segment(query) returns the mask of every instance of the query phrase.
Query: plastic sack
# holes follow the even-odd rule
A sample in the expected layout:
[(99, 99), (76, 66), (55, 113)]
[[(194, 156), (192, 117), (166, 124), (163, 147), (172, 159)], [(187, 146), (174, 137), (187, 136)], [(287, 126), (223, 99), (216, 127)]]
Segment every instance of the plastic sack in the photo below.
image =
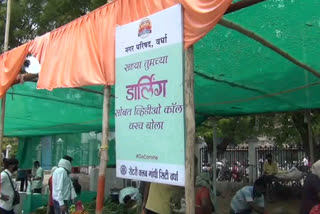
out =
[(282, 180), (291, 181), (299, 180), (303, 178), (304, 174), (304, 173), (300, 171), (295, 167), (291, 168), (290, 170), (283, 173), (278, 173), (280, 174), (275, 175), (278, 179)]

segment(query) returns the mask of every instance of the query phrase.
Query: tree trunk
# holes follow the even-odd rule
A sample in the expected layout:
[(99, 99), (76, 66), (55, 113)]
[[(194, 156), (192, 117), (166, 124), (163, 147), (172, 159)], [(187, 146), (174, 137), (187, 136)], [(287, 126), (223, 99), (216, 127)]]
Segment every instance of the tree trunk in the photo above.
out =
[[(308, 128), (308, 124), (305, 122), (304, 117), (305, 119), (305, 114), (302, 112), (294, 112), (296, 113), (292, 114), (292, 119), (295, 126), (297, 130), (300, 135), (302, 143), (303, 148), (309, 159), (310, 157), (310, 152), (309, 141)], [(313, 146), (314, 152), (315, 150), (315, 146)], [(312, 131), (312, 135), (313, 137), (313, 133)]]

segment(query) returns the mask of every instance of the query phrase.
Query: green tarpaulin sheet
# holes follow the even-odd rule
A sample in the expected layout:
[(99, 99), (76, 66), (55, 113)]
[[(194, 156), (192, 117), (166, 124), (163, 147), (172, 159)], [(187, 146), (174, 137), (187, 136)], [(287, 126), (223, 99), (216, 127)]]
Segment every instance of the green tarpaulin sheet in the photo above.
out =
[[(256, 113), (292, 111), (307, 108), (320, 108), (320, 97), (318, 92), (320, 88), (320, 79), (299, 67), (278, 54), (246, 36), (235, 31), (219, 25), (195, 45), (195, 69), (196, 73), (195, 88), (196, 109), (197, 113), (205, 115), (216, 115), (227, 116)], [(320, 0), (301, 1), (297, 0), (269, 0), (225, 16), (224, 18), (233, 22), (259, 35), (268, 41), (280, 48), (305, 64), (320, 72), (320, 50), (319, 46), (320, 24)]]
[[(33, 166), (33, 162), (36, 160), (40, 161), (42, 167), (46, 170), (50, 170), (53, 166), (57, 166), (59, 161), (64, 155), (68, 155), (72, 157), (73, 161), (72, 163), (73, 167), (88, 166), (96, 166), (100, 164), (99, 155), (99, 149), (101, 145), (101, 134), (98, 134), (90, 132), (92, 133), (72, 134), (66, 134), (56, 135), (48, 137), (27, 137), (19, 138), (19, 144), (17, 158), (19, 161), (19, 167), (22, 169), (31, 169)], [(109, 144), (109, 151), (108, 149), (109, 157), (108, 166), (110, 167), (115, 166), (115, 141), (110, 139)]]
[[(218, 25), (207, 35), (195, 45), (195, 95), (196, 121), (199, 123), (209, 116), (229, 116), (270, 112), (281, 112), (320, 107), (320, 80), (309, 72), (297, 66), (278, 54), (246, 36), (235, 31)], [(5, 136), (28, 136), (101, 131), (102, 121), (103, 86), (87, 87), (101, 93), (93, 93), (76, 89), (57, 89), (51, 92), (36, 89), (36, 83), (24, 83), (24, 85), (17, 85), (10, 89), (7, 96), (7, 108), (5, 122)], [(269, 42), (275, 45), (305, 64), (320, 72), (320, 50), (319, 46), (320, 24), (320, 0), (269, 0), (224, 16), (227, 19), (259, 35)], [(114, 95), (111, 99), (110, 122), (110, 128), (114, 130)]]
[[(36, 83), (27, 82), (22, 85), (16, 85), (8, 91), (7, 96), (5, 122), (5, 136), (26, 136), (49, 135), (68, 133), (81, 133), (93, 131), (101, 132), (102, 126), (102, 110), (103, 96), (100, 94), (92, 93), (75, 89), (58, 89), (53, 91), (39, 90), (36, 89)], [(110, 121), (113, 128), (114, 121), (113, 119)], [(103, 87), (96, 87), (99, 89)]]

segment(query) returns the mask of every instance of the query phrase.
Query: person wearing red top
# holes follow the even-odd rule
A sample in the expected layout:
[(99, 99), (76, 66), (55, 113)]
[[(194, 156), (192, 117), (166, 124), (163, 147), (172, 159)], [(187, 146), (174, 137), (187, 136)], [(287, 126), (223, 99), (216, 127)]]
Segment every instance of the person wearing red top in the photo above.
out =
[(214, 211), (213, 202), (213, 190), (209, 173), (201, 173), (196, 179), (196, 187), (195, 206), (195, 214), (210, 214)]
[(48, 208), (49, 210), (49, 214), (55, 214), (54, 209), (54, 204), (52, 194), (52, 180), (53, 176), (52, 176), (54, 171), (56, 171), (54, 170), (58, 168), (57, 167), (53, 167), (51, 171), (51, 176), (48, 182), (49, 188), (49, 201), (48, 205), (49, 204)]

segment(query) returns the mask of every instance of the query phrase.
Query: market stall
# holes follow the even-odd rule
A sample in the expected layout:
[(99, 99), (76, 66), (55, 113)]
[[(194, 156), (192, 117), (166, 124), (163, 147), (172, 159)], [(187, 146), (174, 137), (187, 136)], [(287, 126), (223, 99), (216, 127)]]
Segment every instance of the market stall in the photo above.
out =
[[(36, 98), (38, 93), (50, 98), (51, 93), (35, 90), (35, 83), (32, 93), (19, 95), (10, 89), (7, 94), (7, 113), (5, 117), (5, 135), (14, 136), (32, 133), (37, 134), (41, 129), (52, 133), (52, 128), (56, 132), (103, 130), (102, 160), (107, 160), (107, 129), (114, 129), (114, 91), (108, 87), (99, 86), (91, 87), (82, 87), (90, 85), (114, 85), (114, 34), (116, 25), (123, 25), (167, 8), (181, 2), (184, 8), (184, 45), (186, 49), (194, 43), (194, 51), (187, 49), (189, 78), (194, 75), (194, 95), (192, 90), (193, 78), (189, 79), (188, 95), (190, 99), (186, 105), (189, 109), (187, 126), (190, 134), (187, 139), (187, 170), (191, 178), (186, 184), (192, 183), (192, 168), (193, 160), (190, 156), (192, 150), (194, 131), (193, 121), (200, 122), (209, 117), (216, 116), (230, 116), (271, 112), (282, 112), (318, 108), (320, 104), (320, 100), (318, 95), (320, 62), (317, 60), (320, 54), (316, 44), (320, 29), (318, 25), (319, 14), (317, 8), (319, 1), (255, 1), (260, 3), (250, 7), (240, 7), (224, 17), (218, 26), (212, 30), (230, 5), (231, 1), (163, 1), (158, 5), (155, 0), (147, 4), (148, 8), (143, 10), (145, 2), (118, 0), (100, 8), (93, 12), (28, 43), (1, 55), (0, 90), (2, 97), (19, 76), (19, 71), (27, 53), (32, 53), (38, 58), (42, 66), (41, 74), (33, 80), (38, 80), (37, 88), (50, 90), (61, 87), (76, 87), (72, 89), (55, 89), (53, 93), (65, 93), (65, 98), (54, 101), (61, 104), (58, 108), (52, 108), (44, 102), (35, 107), (28, 99)], [(193, 185), (186, 185), (189, 191), (186, 191), (188, 210), (192, 210)], [(80, 90), (92, 94), (93, 98), (66, 96)], [(60, 121), (68, 114), (64, 111), (64, 104), (71, 107), (69, 112), (78, 112), (69, 118), (71, 122)], [(26, 98), (22, 106), (9, 107), (13, 95), (15, 99)], [(31, 116), (37, 118), (37, 126), (31, 127)], [(130, 8), (140, 8), (138, 15), (130, 12)], [(55, 115), (49, 121), (45, 121), (44, 115)], [(73, 61), (66, 64), (69, 55), (73, 55)], [(83, 114), (82, 107), (88, 107), (88, 112)], [(51, 114), (57, 110), (61, 113), (57, 115)], [(56, 55), (58, 46), (60, 55)], [(25, 84), (17, 87), (29, 87)], [(75, 48), (70, 53), (70, 46)], [(195, 109), (195, 117), (191, 116)], [(102, 129), (102, 114), (104, 120)], [(96, 26), (103, 26), (102, 30)], [(85, 105), (81, 103), (89, 101)], [(41, 110), (44, 114), (40, 115)]]

